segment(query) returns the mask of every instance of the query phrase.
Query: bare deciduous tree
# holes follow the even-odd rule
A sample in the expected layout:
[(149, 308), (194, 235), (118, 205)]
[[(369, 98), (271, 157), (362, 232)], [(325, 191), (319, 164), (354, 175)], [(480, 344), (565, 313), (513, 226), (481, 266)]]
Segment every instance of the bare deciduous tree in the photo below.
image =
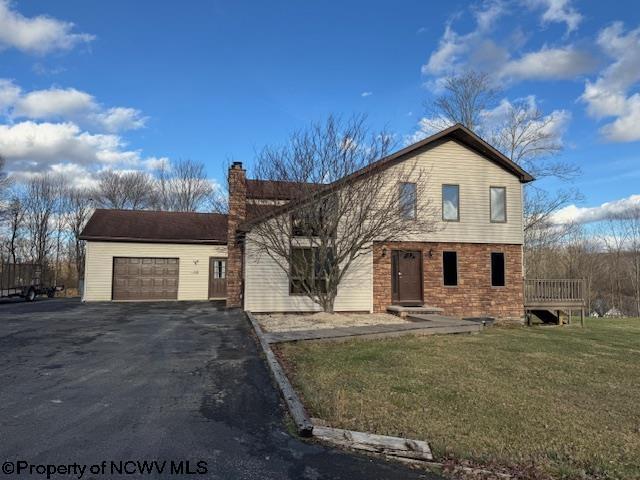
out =
[(459, 123), (474, 131), (479, 129), (481, 122), (481, 114), (495, 103), (499, 94), (499, 90), (493, 87), (489, 74), (470, 70), (463, 73), (446, 77), (443, 82), (444, 94), (437, 97), (430, 103), (426, 104), (427, 115), (425, 120), (430, 128), (437, 131), (452, 125)]
[(103, 208), (126, 209), (142, 209), (147, 208), (154, 203), (154, 199), (155, 191), (153, 179), (147, 174), (139, 171), (123, 172), (116, 172), (108, 170), (101, 173), (98, 177), (98, 185), (93, 193), (93, 197), (97, 205)]
[(56, 208), (59, 197), (59, 183), (57, 179), (49, 175), (39, 175), (27, 180), (25, 187), (25, 223), (32, 260), (39, 265), (44, 263), (51, 248), (51, 236), (53, 232), (52, 216), (56, 213)]
[[(258, 155), (254, 177), (268, 182), (276, 198), (293, 198), (290, 209), (254, 226), (250, 238), (257, 250), (257, 254), (270, 256), (288, 277), (293, 293), (306, 296), (327, 312), (333, 312), (338, 287), (358, 260), (372, 251), (374, 241), (392, 241), (435, 230), (435, 210), (426, 201), (427, 172), (421, 171), (415, 164), (395, 167), (393, 173), (371, 168), (372, 163), (388, 154), (390, 147), (390, 137), (383, 133), (373, 133), (365, 126), (365, 117), (354, 117), (346, 121), (331, 117), (325, 122), (293, 134), (285, 146), (266, 148)], [(368, 173), (351, 176), (363, 169)]]
[[(562, 180), (569, 180), (579, 174), (579, 169), (574, 165), (559, 161), (554, 157), (563, 149), (560, 134), (555, 127), (556, 118), (544, 114), (530, 99), (517, 101), (512, 103), (505, 101), (498, 103), (498, 91), (492, 85), (490, 75), (472, 71), (452, 76), (444, 80), (445, 94), (438, 97), (428, 105), (426, 122), (433, 121), (432, 127), (439, 129), (459, 122), (484, 137), (505, 155), (537, 178), (551, 177)], [(553, 193), (543, 190), (537, 185), (525, 185), (523, 212), (524, 220), (526, 257), (530, 260), (539, 256), (532, 248), (547, 248), (550, 241), (559, 239), (571, 229), (560, 228), (553, 224), (552, 217), (559, 209), (580, 198), (579, 194), (574, 188), (560, 189)]]
[(156, 204), (156, 208), (160, 210), (193, 212), (206, 208), (214, 189), (212, 183), (207, 177), (204, 163), (186, 159), (165, 165), (158, 171)]
[(68, 188), (65, 193), (65, 200), (66, 224), (71, 237), (71, 259), (73, 262), (78, 279), (82, 279), (84, 274), (85, 244), (79, 237), (83, 229), (90, 217), (94, 209), (90, 191), (85, 189), (78, 189)]
[(584, 293), (587, 312), (592, 312), (594, 300), (597, 296), (595, 288), (596, 279), (601, 273), (601, 247), (595, 238), (586, 232), (583, 226), (574, 225), (568, 237), (562, 256), (563, 257), (564, 271), (562, 276), (569, 278), (580, 278), (584, 280), (585, 289)]
[(600, 224), (599, 229), (599, 238), (605, 249), (607, 255), (606, 262), (607, 277), (609, 285), (609, 304), (613, 308), (622, 309), (623, 275), (623, 269), (625, 253), (626, 233), (617, 219), (611, 217)]
[(13, 264), (17, 263), (18, 255), (18, 243), (20, 239), (21, 229), (23, 228), (25, 216), (25, 202), (21, 191), (17, 188), (10, 196), (5, 210), (6, 238), (6, 247)]
[(633, 292), (636, 316), (640, 317), (640, 205), (629, 209), (625, 212), (615, 217), (621, 223), (621, 227), (624, 233), (625, 249), (628, 253), (629, 259), (627, 270)]
[(490, 143), (501, 151), (512, 160), (538, 178), (550, 176), (563, 179), (573, 178), (577, 172), (575, 165), (548, 159), (562, 151), (563, 145), (554, 124), (558, 120), (552, 116), (547, 116), (533, 103), (529, 100), (519, 100), (512, 103), (503, 103), (502, 119), (487, 132)]

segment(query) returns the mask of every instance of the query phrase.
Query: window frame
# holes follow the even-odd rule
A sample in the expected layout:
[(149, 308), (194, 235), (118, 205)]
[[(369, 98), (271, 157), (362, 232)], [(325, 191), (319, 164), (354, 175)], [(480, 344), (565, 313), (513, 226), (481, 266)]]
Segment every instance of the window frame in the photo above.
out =
[[(312, 247), (294, 247), (290, 247), (289, 272), (289, 295), (294, 296), (307, 295), (302, 291), (294, 291), (294, 282), (299, 281), (304, 281), (308, 279), (304, 277), (294, 277), (294, 264), (291, 258), (295, 250), (310, 250), (312, 253), (313, 251)], [(314, 274), (312, 264), (311, 274)]]
[[(506, 253), (501, 251), (492, 251), (489, 256), (490, 278), (490, 282), (491, 288), (505, 288), (507, 285), (507, 277), (506, 266), (507, 264)], [(493, 278), (493, 258), (494, 254), (498, 254), (502, 255), (502, 273), (503, 285), (494, 285)]]
[[(417, 206), (418, 200), (417, 187), (417, 183), (413, 182), (398, 182), (398, 192), (400, 203), (400, 208), (399, 214), (402, 219), (409, 221), (417, 221)], [(405, 214), (403, 200), (403, 185), (412, 185), (414, 189), (413, 202), (413, 212), (412, 216), (406, 216)]]
[[(457, 288), (459, 285), (459, 259), (458, 252), (453, 250), (447, 250), (442, 252), (442, 283), (443, 287), (448, 288)], [(456, 281), (455, 285), (450, 285), (445, 282), (445, 253), (451, 253), (455, 254), (455, 265)]]
[[(508, 216), (507, 215), (507, 186), (499, 186), (493, 185), (489, 187), (489, 194), (490, 206), (489, 215), (490, 223), (507, 223)], [(493, 202), (491, 193), (493, 189), (501, 189), (504, 193), (504, 220), (494, 220), (492, 215), (493, 209)]]
[[(289, 259), (289, 296), (304, 296), (308, 295), (304, 291), (294, 292), (294, 281), (309, 281), (315, 284), (317, 280), (316, 275), (317, 265), (316, 267), (317, 257), (316, 252), (319, 247), (307, 246), (290, 246), (290, 256), (293, 255), (294, 250), (310, 250), (313, 257), (313, 262), (311, 265), (311, 278), (299, 277), (293, 277), (293, 262)], [(325, 278), (325, 293), (326, 291), (327, 283)]]
[[(441, 197), (442, 221), (449, 222), (460, 222), (460, 184), (442, 184), (441, 193)], [(445, 198), (444, 193), (445, 187), (457, 187), (457, 205), (456, 209), (457, 217), (454, 219), (449, 219), (445, 218), (445, 210), (444, 206), (445, 202)]]

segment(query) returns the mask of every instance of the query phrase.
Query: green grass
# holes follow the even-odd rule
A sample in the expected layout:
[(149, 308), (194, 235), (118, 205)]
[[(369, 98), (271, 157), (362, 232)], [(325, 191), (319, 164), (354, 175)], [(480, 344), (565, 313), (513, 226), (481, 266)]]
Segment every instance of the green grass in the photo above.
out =
[(336, 427), (428, 440), (438, 459), (452, 458), (485, 465), (496, 464), (511, 468), (534, 463), (539, 471), (559, 478), (640, 479), (640, 319), (587, 319), (586, 327), (536, 328), (491, 328), (477, 335), (458, 336), (410, 337), (373, 341), (353, 341), (346, 343), (315, 343), (283, 344), (280, 350), (295, 385), (313, 416), (323, 418)]

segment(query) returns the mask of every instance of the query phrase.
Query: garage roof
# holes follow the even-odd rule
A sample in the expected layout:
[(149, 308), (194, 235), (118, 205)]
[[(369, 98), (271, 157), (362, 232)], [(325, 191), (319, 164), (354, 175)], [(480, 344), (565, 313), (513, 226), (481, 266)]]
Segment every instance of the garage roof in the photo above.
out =
[(137, 242), (174, 243), (223, 244), (227, 244), (227, 215), (212, 213), (176, 212), (133, 210), (97, 209), (88, 222), (80, 236), (82, 240)]

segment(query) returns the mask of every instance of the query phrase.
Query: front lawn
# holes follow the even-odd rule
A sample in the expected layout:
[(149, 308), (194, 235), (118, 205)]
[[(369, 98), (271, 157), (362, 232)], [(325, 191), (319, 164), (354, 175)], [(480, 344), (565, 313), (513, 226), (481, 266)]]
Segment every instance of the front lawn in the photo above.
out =
[(284, 344), (279, 348), (295, 385), (313, 416), (322, 418), (336, 427), (428, 440), (437, 459), (453, 458), (486, 465), (495, 464), (512, 467), (534, 463), (540, 470), (557, 478), (640, 479), (640, 319), (587, 319), (586, 327), (491, 328), (477, 335), (456, 336), (412, 337), (374, 341), (352, 341), (345, 343), (312, 343)]

